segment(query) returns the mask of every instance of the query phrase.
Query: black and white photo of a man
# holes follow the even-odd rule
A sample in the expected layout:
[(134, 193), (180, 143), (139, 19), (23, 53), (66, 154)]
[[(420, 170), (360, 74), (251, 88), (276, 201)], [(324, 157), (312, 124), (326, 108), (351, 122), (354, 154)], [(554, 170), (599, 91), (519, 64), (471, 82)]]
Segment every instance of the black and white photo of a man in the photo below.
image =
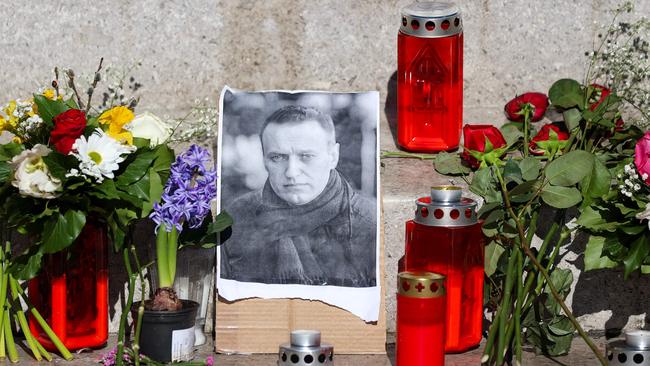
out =
[(341, 148), (337, 140), (335, 124), (331, 116), (315, 107), (288, 103), (272, 112), (264, 121), (259, 134), (261, 144), (263, 164), (267, 177), (262, 187), (239, 196), (223, 208), (234, 218), (231, 237), (221, 246), (221, 277), (238, 281), (274, 284), (328, 285), (354, 287), (371, 287), (376, 285), (376, 250), (377, 214), (376, 197), (370, 198), (359, 193), (338, 170)]

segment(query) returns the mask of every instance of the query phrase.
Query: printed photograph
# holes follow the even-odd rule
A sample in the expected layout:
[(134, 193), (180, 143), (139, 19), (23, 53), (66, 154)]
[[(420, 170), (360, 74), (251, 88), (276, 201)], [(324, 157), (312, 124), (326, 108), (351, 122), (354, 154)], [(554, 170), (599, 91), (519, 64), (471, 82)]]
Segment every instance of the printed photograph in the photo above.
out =
[(220, 279), (267, 284), (295, 284), (321, 286), (377, 287), (378, 244), (377, 157), (378, 96), (376, 92), (362, 93), (290, 92), (245, 92), (227, 89), (222, 94), (222, 109), (220, 159), (220, 206), (233, 217), (232, 235), (220, 247)]

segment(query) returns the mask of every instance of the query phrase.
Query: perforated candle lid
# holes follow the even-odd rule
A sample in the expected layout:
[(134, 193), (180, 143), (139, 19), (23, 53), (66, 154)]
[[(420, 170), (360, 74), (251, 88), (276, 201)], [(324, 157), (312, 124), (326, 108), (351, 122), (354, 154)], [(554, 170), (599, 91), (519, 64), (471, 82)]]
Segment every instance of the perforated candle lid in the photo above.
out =
[(283, 344), (279, 347), (278, 362), (278, 366), (282, 366), (286, 365), (297, 366), (333, 365), (333, 345), (321, 344), (321, 333), (317, 330), (293, 330), (290, 335), (290, 343)]
[(407, 34), (419, 37), (428, 38), (446, 37), (457, 34), (462, 32), (462, 22), (460, 9), (454, 3), (434, 2), (416, 2), (402, 8), (401, 13), (402, 17), (400, 31)]
[(433, 186), (429, 197), (422, 197), (416, 200), (417, 207), (414, 220), (416, 223), (428, 226), (438, 226), (451, 227), (468, 226), (477, 223), (476, 202), (470, 198), (462, 197), (462, 188), (457, 186), (449, 185), (444, 186)]
[(400, 272), (398, 275), (398, 293), (403, 296), (419, 298), (433, 298), (445, 296), (446, 292), (445, 285), (446, 276), (440, 274), (429, 272)]

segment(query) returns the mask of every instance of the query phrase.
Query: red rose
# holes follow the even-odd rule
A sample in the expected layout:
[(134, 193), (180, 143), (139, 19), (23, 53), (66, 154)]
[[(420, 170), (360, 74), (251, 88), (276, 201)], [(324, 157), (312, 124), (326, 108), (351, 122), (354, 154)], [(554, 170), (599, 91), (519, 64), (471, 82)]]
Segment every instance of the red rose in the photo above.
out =
[(610, 89), (604, 86), (597, 84), (590, 84), (595, 89), (591, 96), (589, 101), (590, 103), (590, 110), (592, 111), (596, 109), (611, 93)]
[(50, 141), (58, 152), (66, 155), (71, 151), (74, 141), (80, 136), (81, 136), (86, 126), (86, 117), (84, 112), (76, 109), (71, 109), (61, 113), (53, 118), (54, 126), (50, 136)]
[[(548, 152), (556, 152), (565, 146), (569, 136), (568, 132), (564, 129), (562, 124), (558, 123), (545, 124), (541, 129), (532, 139), (529, 144), (529, 151), (535, 155), (543, 155)], [(551, 130), (555, 133), (552, 135)]]
[(616, 132), (620, 132), (624, 130), (625, 128), (624, 124), (624, 120), (621, 118), (619, 118), (615, 123), (615, 130)]
[(533, 114), (531, 120), (533, 123), (542, 119), (549, 105), (547, 96), (543, 93), (529, 92), (516, 97), (507, 103), (504, 108), (507, 118), (512, 121), (520, 122), (524, 122), (524, 115), (522, 111), (524, 105), (529, 104), (533, 106)]
[[(491, 125), (466, 125), (463, 127), (464, 143), (464, 150), (460, 156), (469, 163), (472, 167), (477, 168), (480, 166), (480, 161), (469, 152), (471, 151), (483, 153), (486, 155), (496, 150), (496, 159), (505, 151), (499, 151), (498, 149), (507, 146), (505, 139), (498, 128)], [(490, 149), (486, 149), (486, 139), (489, 140), (492, 146)]]

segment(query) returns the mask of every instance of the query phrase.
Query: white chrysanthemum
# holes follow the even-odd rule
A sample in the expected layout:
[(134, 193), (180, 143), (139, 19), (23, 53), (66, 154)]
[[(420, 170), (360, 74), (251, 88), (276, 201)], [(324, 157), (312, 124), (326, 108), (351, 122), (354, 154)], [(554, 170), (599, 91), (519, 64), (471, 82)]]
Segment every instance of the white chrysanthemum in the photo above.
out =
[(113, 172), (119, 168), (119, 163), (125, 160), (122, 154), (128, 154), (136, 150), (136, 147), (122, 144), (113, 138), (106, 134), (101, 129), (97, 128), (87, 140), (84, 135), (80, 137), (73, 143), (71, 155), (75, 156), (80, 162), (79, 169), (85, 176), (94, 177), (100, 184), (105, 177), (111, 179), (115, 178)]

